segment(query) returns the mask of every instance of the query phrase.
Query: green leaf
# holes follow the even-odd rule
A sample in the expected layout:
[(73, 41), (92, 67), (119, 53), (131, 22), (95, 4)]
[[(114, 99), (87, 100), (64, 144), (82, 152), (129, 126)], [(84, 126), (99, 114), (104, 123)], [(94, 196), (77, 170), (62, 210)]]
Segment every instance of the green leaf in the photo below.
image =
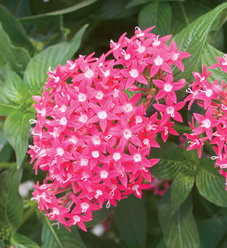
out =
[(196, 224), (192, 214), (192, 205), (190, 197), (182, 204), (174, 214), (171, 207), (171, 193), (169, 188), (161, 199), (158, 207), (158, 211), (159, 219), (163, 233), (164, 238), (167, 248), (174, 248), (178, 247), (183, 248), (199, 248), (199, 236)]
[(17, 108), (15, 105), (4, 104), (0, 104), (0, 117), (1, 115), (3, 116), (7, 116), (12, 112), (18, 109)]
[(200, 236), (200, 248), (205, 248), (210, 247), (208, 248), (213, 248), (217, 247), (218, 244), (226, 233), (227, 231), (227, 227), (226, 223), (221, 216), (217, 218), (203, 220), (199, 220), (198, 223), (198, 228)]
[(27, 237), (23, 235), (16, 233), (15, 232), (11, 238), (11, 244), (13, 247), (14, 248), (39, 248), (40, 246), (31, 240)]
[(140, 27), (140, 28), (145, 29), (147, 28), (155, 25), (156, 27), (154, 30), (155, 34), (160, 34), (162, 37), (170, 32), (171, 24), (172, 13), (171, 12), (171, 7), (169, 3), (168, 2), (164, 2), (162, 3), (158, 1), (154, 2), (156, 3), (152, 3), (143, 7), (139, 14), (138, 19), (138, 23)]
[(5, 103), (10, 104), (15, 104), (17, 107), (19, 103), (20, 104), (21, 101), (26, 102), (26, 99), (30, 97), (31, 97), (28, 92), (20, 76), (12, 70), (7, 66), (5, 69), (5, 83), (3, 88), (2, 89), (3, 99), (1, 100)]
[(9, 228), (12, 230), (16, 229), (20, 224), (22, 219), (23, 209), (23, 201), (21, 197), (18, 193), (18, 189), (21, 175), (21, 171), (18, 170), (14, 167), (5, 171), (0, 174), (0, 227)]
[(55, 69), (58, 64), (65, 64), (67, 60), (71, 58), (75, 54), (79, 48), (81, 41), (83, 35), (87, 27), (85, 24), (73, 38), (70, 42), (65, 42), (55, 45), (51, 46), (44, 50), (39, 54), (31, 59), (25, 71), (24, 77), (24, 81), (26, 85), (33, 94), (40, 94), (45, 80), (47, 77), (47, 71), (50, 66), (52, 70)]
[(160, 162), (150, 169), (151, 173), (156, 177), (163, 180), (176, 178), (175, 177), (179, 174), (177, 173), (181, 172), (184, 174), (189, 176), (193, 176), (196, 170), (196, 163), (192, 159), (188, 159), (185, 155), (183, 150), (179, 146), (174, 143), (170, 142), (167, 142), (163, 144), (162, 143), (161, 148), (156, 149), (152, 148), (150, 154), (151, 158), (159, 158)]
[(11, 156), (12, 156), (13, 150), (9, 143), (7, 142), (2, 149), (0, 153), (0, 162), (8, 162)]
[(23, 72), (25, 67), (30, 59), (30, 56), (27, 50), (21, 47), (17, 47), (13, 45), (8, 35), (3, 28), (2, 24), (0, 22), (0, 66), (4, 67), (7, 64), (9, 64), (12, 69), (16, 71), (21, 73)]
[(179, 173), (172, 183), (171, 192), (171, 200), (172, 206), (174, 210), (177, 210), (180, 205), (184, 202), (190, 193), (194, 184), (194, 177), (190, 176), (186, 176), (184, 175), (185, 174)]
[(9, 36), (14, 45), (21, 47), (27, 48), (30, 52), (32, 55), (34, 52), (34, 48), (22, 25), (21, 24), (7, 9), (1, 6), (0, 7), (0, 22), (1, 22), (4, 29)]
[[(156, 0), (131, 0), (126, 6), (126, 8), (134, 7), (139, 5), (153, 2), (158, 1)], [(159, 0), (159, 2), (169, 2), (173, 1), (174, 3), (174, 1), (179, 2), (183, 2), (186, 0)]]
[(147, 226), (147, 221), (145, 208), (144, 201), (143, 199), (138, 199), (134, 196), (130, 196), (130, 197), (120, 202), (115, 210), (115, 219), (118, 231), (121, 238), (126, 243), (128, 247), (133, 248), (145, 247), (146, 240)]
[(214, 163), (215, 162), (210, 159), (203, 159), (200, 164), (198, 172), (196, 178), (196, 185), (200, 194), (208, 200), (213, 203), (219, 206), (223, 207), (227, 207), (227, 192), (225, 189), (225, 178), (218, 173), (218, 169), (214, 167)]
[(39, 15), (35, 15), (26, 17), (19, 18), (20, 22), (28, 24), (35, 24), (36, 22), (41, 20), (44, 21), (50, 17), (54, 17), (62, 15), (71, 13), (81, 9), (92, 4), (96, 2), (98, 0), (84, 0), (70, 7), (64, 9), (51, 12)]
[(183, 73), (178, 70), (174, 70), (174, 75), (176, 79), (183, 77), (189, 82), (192, 78), (192, 71), (196, 71), (200, 70), (201, 61), (200, 59), (207, 40), (208, 39), (208, 35), (211, 29), (212, 25), (218, 17), (221, 17), (221, 14), (226, 15), (222, 12), (227, 9), (227, 3), (223, 3), (199, 18), (194, 21), (194, 22), (190, 24), (179, 33), (175, 36), (173, 38), (178, 46), (179, 51), (185, 51), (189, 52), (192, 56), (188, 58), (184, 61), (185, 68), (185, 72)]
[(58, 230), (56, 225), (52, 225), (48, 219), (47, 220), (47, 216), (45, 219), (46, 221), (43, 227), (42, 232), (42, 238), (41, 236), (42, 242), (42, 248), (69, 248), (84, 248), (86, 247), (81, 238), (75, 226), (71, 228), (71, 232), (66, 229), (66, 228), (62, 226), (61, 225), (59, 229)]
[(9, 142), (15, 151), (16, 152), (17, 164), (18, 168), (22, 163), (27, 150), (28, 144), (28, 140), (30, 128), (30, 125), (29, 120), (35, 117), (34, 116), (34, 115), (30, 113), (23, 113), (19, 111), (15, 111), (11, 113), (10, 113), (5, 122), (4, 125), (3, 129), (6, 137)]
[[(202, 56), (202, 65), (206, 64), (207, 66), (208, 67), (209, 67), (214, 64), (218, 63), (217, 58), (218, 57), (223, 57), (224, 53), (223, 53), (210, 45), (207, 43), (204, 49)], [(212, 73), (208, 79), (209, 82), (210, 80), (210, 83), (214, 82), (216, 79), (221, 80), (225, 82), (227, 82), (227, 74), (223, 72), (221, 68), (220, 67), (218, 68), (211, 69)]]

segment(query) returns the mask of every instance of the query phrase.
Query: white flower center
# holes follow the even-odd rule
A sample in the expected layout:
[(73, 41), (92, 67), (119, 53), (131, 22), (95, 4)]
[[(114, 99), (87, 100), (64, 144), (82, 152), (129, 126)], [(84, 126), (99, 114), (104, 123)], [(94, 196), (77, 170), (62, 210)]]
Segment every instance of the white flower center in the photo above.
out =
[(208, 89), (208, 91), (207, 89), (205, 93), (207, 97), (211, 97), (211, 96), (213, 93), (214, 92), (210, 89)]
[(115, 152), (113, 155), (113, 159), (116, 161), (117, 161), (121, 158), (121, 154), (119, 152)]
[(43, 108), (41, 111), (41, 115), (43, 118), (46, 114), (46, 108)]
[(141, 162), (141, 155), (139, 154), (135, 154), (133, 157), (134, 161), (137, 162)]
[(99, 151), (92, 151), (92, 154), (93, 158), (98, 158), (99, 156)]
[(155, 46), (159, 46), (160, 44), (160, 42), (157, 37), (152, 44)]
[(89, 204), (85, 202), (81, 203), (80, 205), (82, 209), (82, 212), (86, 212), (89, 207)]
[(172, 57), (172, 60), (176, 61), (178, 59), (179, 55), (179, 53), (174, 53)]
[(75, 145), (77, 144), (78, 140), (78, 138), (74, 136), (73, 136), (68, 140), (71, 142)]
[(103, 97), (104, 96), (102, 91), (99, 91), (96, 96), (96, 99), (101, 100)]
[(60, 109), (58, 109), (62, 112), (65, 112), (67, 108), (65, 105), (62, 105)]
[(171, 84), (167, 83), (164, 85), (164, 91), (169, 92), (172, 90), (173, 86)]
[(133, 106), (130, 104), (126, 104), (124, 107), (124, 111), (127, 112), (131, 112), (133, 110)]
[(144, 144), (148, 146), (150, 146), (150, 143), (148, 138), (145, 138), (143, 141)]
[(136, 124), (141, 123), (142, 123), (143, 120), (141, 116), (136, 116)]
[(100, 174), (101, 179), (106, 179), (108, 176), (108, 172), (106, 171), (101, 171)]
[(67, 120), (66, 117), (62, 117), (60, 120), (60, 125), (66, 126), (65, 125), (67, 124)]
[(98, 118), (101, 119), (106, 119), (107, 117), (107, 113), (105, 111), (101, 111), (97, 113)]
[(155, 65), (159, 66), (162, 65), (163, 61), (163, 59), (159, 56), (157, 56), (155, 60), (154, 59)]
[(64, 150), (60, 147), (58, 147), (57, 150), (57, 154), (58, 156), (62, 156), (64, 154)]
[(88, 164), (88, 159), (81, 159), (80, 162), (80, 166), (87, 166)]
[(82, 114), (79, 119), (80, 122), (85, 123), (86, 123), (88, 119), (87, 115), (83, 114)]
[(210, 128), (211, 126), (211, 121), (208, 119), (206, 119), (202, 121), (202, 125), (206, 128)]
[(78, 97), (79, 102), (84, 102), (86, 99), (87, 98), (85, 94), (81, 93), (80, 94), (79, 92)]
[(141, 53), (145, 52), (146, 48), (143, 46), (139, 46), (137, 49), (138, 52)]
[(93, 71), (89, 69), (89, 70), (86, 71), (84, 75), (85, 75), (86, 78), (92, 78), (94, 76), (94, 72)]
[(74, 225), (78, 223), (76, 222), (80, 222), (81, 218), (77, 215), (76, 214), (73, 218), (74, 222)]
[(171, 115), (173, 118), (174, 114), (174, 108), (170, 106), (170, 108), (169, 106), (166, 110), (167, 114)]
[(59, 215), (60, 214), (59, 210), (55, 207), (53, 207), (53, 215)]
[(100, 190), (96, 190), (96, 194), (95, 197), (96, 199), (104, 193)]
[(101, 140), (100, 140), (99, 136), (93, 136), (92, 139), (93, 144), (96, 145), (100, 145), (101, 144)]
[(131, 69), (129, 72), (130, 76), (134, 78), (138, 77), (139, 74), (137, 70), (135, 69)]
[(127, 140), (132, 137), (132, 133), (129, 129), (125, 129), (123, 132), (123, 135)]

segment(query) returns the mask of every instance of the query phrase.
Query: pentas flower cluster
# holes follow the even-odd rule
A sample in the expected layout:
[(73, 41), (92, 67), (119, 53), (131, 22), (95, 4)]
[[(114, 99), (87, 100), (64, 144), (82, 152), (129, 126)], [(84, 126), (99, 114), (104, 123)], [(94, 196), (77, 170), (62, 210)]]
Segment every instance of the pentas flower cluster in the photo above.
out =
[[(96, 59), (92, 54), (86, 57), (82, 56), (73, 61), (67, 61), (66, 65), (59, 66), (53, 71), (49, 71), (47, 81), (44, 87), (42, 96), (34, 96), (37, 119), (33, 132), (34, 143), (29, 150), (36, 173), (38, 168), (48, 173), (42, 185), (36, 184), (33, 196), (38, 201), (40, 210), (45, 211), (49, 218), (63, 224), (66, 227), (77, 224), (81, 229), (86, 230), (84, 222), (91, 221), (93, 211), (100, 210), (105, 202), (106, 207), (116, 206), (117, 202), (133, 193), (138, 198), (142, 197), (142, 189), (150, 188), (151, 175), (148, 169), (158, 163), (158, 159), (147, 158), (151, 147), (160, 147), (155, 138), (159, 132), (165, 142), (169, 133), (177, 135), (171, 120), (182, 121), (179, 111), (183, 106), (185, 102), (178, 102), (175, 93), (185, 85), (185, 80), (174, 81), (170, 65), (174, 64), (181, 70), (185, 69), (181, 60), (188, 57), (188, 53), (178, 51), (176, 44), (172, 41), (169, 48), (165, 43), (171, 36), (160, 37), (150, 33), (152, 27), (143, 31), (136, 27), (134, 36), (129, 39), (124, 33), (117, 42), (111, 41), (109, 51)], [(146, 110), (151, 101), (157, 102), (153, 105), (158, 111), (147, 117)], [(129, 100), (126, 90), (137, 91)], [(157, 101), (162, 100), (162, 105)], [(141, 95), (144, 102), (141, 102)]]
[[(200, 157), (201, 155), (201, 150), (203, 146), (205, 141), (212, 145), (216, 155), (211, 157), (211, 159), (216, 160), (215, 166), (220, 168), (219, 173), (225, 177), (226, 181), (226, 191), (227, 189), (227, 121), (227, 83), (219, 80), (217, 79), (212, 83), (208, 81), (212, 71), (208, 72), (205, 64), (201, 73), (195, 72), (193, 74), (195, 80), (186, 91), (190, 94), (186, 97), (185, 101), (188, 101), (188, 110), (195, 100), (198, 104), (203, 110), (205, 114), (193, 113), (192, 123), (188, 124), (191, 126), (193, 133), (184, 135), (190, 140), (190, 144), (187, 149), (190, 150), (197, 149)], [(227, 63), (226, 56), (222, 57), (224, 58), (218, 57), (217, 59), (219, 63), (211, 66), (210, 69), (220, 67), (226, 74), (227, 70)]]

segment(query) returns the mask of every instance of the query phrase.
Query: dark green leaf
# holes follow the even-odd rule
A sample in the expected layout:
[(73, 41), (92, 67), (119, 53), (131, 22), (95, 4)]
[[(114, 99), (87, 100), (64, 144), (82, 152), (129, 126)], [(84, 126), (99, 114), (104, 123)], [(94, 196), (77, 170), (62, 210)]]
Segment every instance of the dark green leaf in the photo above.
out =
[(200, 236), (200, 248), (207, 248), (207, 247), (211, 248), (215, 248), (217, 245), (221, 240), (226, 233), (227, 231), (227, 224), (223, 219), (222, 217), (218, 217), (218, 218), (203, 220), (198, 221), (198, 228)]
[(11, 238), (11, 244), (13, 247), (14, 248), (39, 248), (39, 245), (34, 242), (27, 237), (23, 235), (16, 233), (15, 232)]
[(184, 248), (199, 248), (199, 236), (196, 224), (192, 214), (192, 205), (190, 197), (184, 202), (174, 214), (171, 207), (171, 189), (169, 189), (161, 199), (159, 205), (159, 212), (158, 210), (159, 219), (163, 233), (166, 245), (169, 248), (177, 248), (175, 247)]
[(201, 63), (200, 58), (206, 43), (209, 33), (211, 29), (212, 25), (219, 16), (220, 19), (222, 12), (224, 16), (225, 15), (224, 11), (227, 7), (227, 3), (222, 3), (224, 4), (219, 5), (214, 9), (199, 18), (190, 24), (174, 37), (174, 39), (178, 46), (178, 49), (189, 52), (192, 56), (184, 61), (185, 69), (184, 75), (178, 70), (174, 70), (174, 75), (176, 78), (180, 78), (183, 76), (189, 82), (192, 78), (192, 71), (196, 71), (200, 70)]
[[(132, 0), (127, 4), (126, 8), (134, 7), (139, 5), (149, 3), (157, 1), (155, 0)], [(186, 0), (159, 0), (159, 2), (169, 2), (174, 1), (179, 2), (183, 2)]]
[(158, 178), (166, 180), (167, 179), (172, 179), (176, 177), (180, 171), (186, 175), (193, 176), (196, 170), (196, 163), (192, 160), (188, 159), (185, 155), (183, 149), (182, 149), (177, 145), (171, 142), (165, 142), (167, 143), (161, 145), (161, 148), (156, 149), (152, 148), (150, 154), (152, 159), (153, 158), (160, 158), (160, 162), (153, 167), (150, 170), (152, 174), (153, 175)]
[(19, 111), (15, 111), (11, 113), (10, 113), (5, 122), (3, 127), (6, 137), (11, 145), (14, 149), (16, 153), (17, 162), (17, 166), (20, 166), (22, 163), (27, 150), (28, 144), (28, 140), (30, 128), (30, 125), (29, 120), (33, 118), (34, 116), (33, 114), (29, 113), (23, 113)]
[(8, 12), (8, 10), (1, 6), (0, 7), (0, 22), (1, 22), (4, 29), (9, 36), (13, 44), (17, 46), (27, 48), (30, 52), (32, 55), (34, 51), (34, 48), (27, 35), (22, 25), (18, 22), (16, 18)]
[(198, 172), (196, 178), (196, 185), (200, 194), (208, 200), (213, 203), (219, 206), (223, 207), (227, 207), (227, 192), (225, 189), (225, 178), (219, 174), (217, 168), (214, 167), (214, 163), (215, 162), (210, 159), (203, 159), (200, 164)]
[(171, 200), (172, 206), (174, 210), (177, 210), (180, 205), (184, 202), (190, 193), (194, 184), (194, 177), (190, 176), (185, 176), (185, 175), (181, 173), (180, 172), (174, 180), (171, 187)]
[(145, 207), (143, 198), (142, 200), (138, 199), (133, 196), (130, 196), (130, 197), (120, 202), (115, 210), (115, 219), (118, 231), (121, 238), (126, 243), (128, 247), (133, 248), (145, 247), (146, 239), (147, 225), (147, 221)]
[[(218, 57), (223, 57), (224, 53), (216, 49), (207, 43), (204, 49), (202, 56), (202, 65), (206, 64), (208, 68), (209, 67), (217, 63), (218, 63), (217, 58)], [(212, 69), (212, 73), (209, 78), (210, 83), (214, 82), (216, 79), (221, 80), (225, 82), (227, 82), (227, 74), (223, 72), (221, 68), (219, 67), (220, 68), (216, 68)]]
[(66, 229), (66, 228), (62, 226), (61, 225), (59, 229), (58, 230), (56, 225), (52, 225), (48, 219), (46, 217), (46, 221), (43, 227), (42, 232), (42, 248), (76, 248), (84, 248), (86, 247), (81, 238), (79, 234), (79, 233), (75, 227), (71, 228), (71, 232)]
[(18, 170), (14, 167), (5, 171), (0, 174), (0, 227), (9, 228), (12, 230), (16, 229), (20, 224), (22, 219), (23, 209), (23, 201), (21, 197), (18, 193), (18, 189), (21, 175), (21, 171)]
[(24, 77), (24, 81), (27, 86), (33, 94), (40, 94), (44, 82), (47, 77), (47, 71), (50, 66), (52, 70), (55, 69), (58, 64), (63, 64), (75, 54), (79, 48), (81, 41), (83, 35), (87, 27), (85, 24), (73, 38), (70, 42), (65, 42), (49, 47), (33, 58), (30, 61), (25, 71)]
[(50, 17), (55, 17), (57, 16), (66, 14), (71, 13), (75, 11), (79, 10), (87, 6), (92, 4), (98, 0), (84, 0), (70, 7), (64, 9), (51, 12), (39, 15), (35, 15), (27, 17), (23, 17), (19, 19), (22, 23), (29, 23), (33, 24), (37, 22), (38, 21), (42, 20), (42, 22), (49, 18)]
[(8, 35), (4, 30), (1, 23), (0, 24), (0, 66), (4, 67), (7, 64), (9, 64), (12, 69), (16, 71), (21, 73), (24, 69), (30, 59), (30, 55), (29, 55), (28, 51), (21, 47), (17, 47), (13, 45)]
[(7, 142), (2, 149), (0, 153), (0, 162), (8, 162), (13, 152), (13, 150), (9, 143)]
[(143, 7), (139, 14), (138, 21), (140, 28), (145, 29), (152, 26), (157, 26), (154, 30), (155, 34), (160, 34), (162, 37), (170, 32), (172, 13), (171, 12), (171, 7), (169, 3), (168, 2), (164, 2), (162, 3), (157, 1), (154, 3), (152, 3)]

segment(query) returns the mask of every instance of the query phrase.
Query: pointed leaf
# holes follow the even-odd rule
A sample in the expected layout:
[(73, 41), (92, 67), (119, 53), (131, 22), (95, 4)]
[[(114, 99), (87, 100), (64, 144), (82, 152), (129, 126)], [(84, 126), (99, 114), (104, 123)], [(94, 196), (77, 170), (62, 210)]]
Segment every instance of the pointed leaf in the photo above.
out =
[(18, 192), (19, 182), (20, 182), (21, 172), (14, 167), (9, 169), (5, 171), (0, 174), (0, 230), (2, 226), (4, 228), (8, 227), (12, 230), (16, 229), (20, 224), (22, 219), (23, 209), (23, 201), (21, 197)]
[(161, 199), (159, 205), (158, 211), (159, 219), (163, 233), (164, 238), (167, 248), (175, 248), (177, 247), (182, 248), (199, 248), (199, 236), (196, 224), (192, 214), (192, 205), (190, 197), (184, 202), (174, 214), (171, 207), (171, 193), (169, 188)]
[(87, 27), (85, 24), (73, 38), (70, 42), (65, 42), (55, 45), (49, 47), (44, 50), (39, 54), (31, 59), (25, 71), (24, 76), (24, 81), (30, 91), (34, 94), (40, 94), (45, 80), (47, 77), (47, 71), (50, 66), (52, 70), (55, 69), (58, 64), (65, 64), (67, 60), (71, 58), (75, 54), (79, 48), (81, 41), (83, 35)]
[[(204, 49), (202, 56), (202, 65), (206, 64), (207, 66), (208, 67), (209, 67), (214, 64), (218, 63), (217, 58), (218, 57), (223, 57), (224, 53), (223, 53), (210, 45), (207, 43)], [(222, 81), (227, 82), (227, 73), (224, 73), (220, 67), (218, 68), (211, 69), (212, 73), (208, 79), (210, 82), (211, 83), (217, 79)]]
[(16, 233), (15, 232), (11, 238), (11, 244), (13, 247), (14, 248), (39, 248), (39, 245), (35, 243), (35, 242), (31, 240), (27, 237), (23, 235)]
[(190, 193), (194, 184), (194, 177), (190, 176), (185, 176), (185, 175), (181, 173), (180, 172), (174, 180), (171, 187), (171, 200), (172, 206), (174, 210), (177, 210), (180, 205), (184, 202)]
[(210, 159), (203, 159), (200, 164), (198, 172), (196, 178), (196, 185), (200, 194), (208, 200), (213, 203), (219, 206), (223, 207), (227, 207), (227, 192), (225, 189), (225, 178), (218, 173), (218, 169), (214, 167), (214, 163), (215, 162)]
[(6, 31), (14, 45), (26, 48), (30, 51), (31, 54), (33, 54), (34, 50), (34, 48), (22, 25), (21, 24), (7, 9), (1, 6), (0, 7), (0, 22), (1, 22), (4, 29)]
[(128, 247), (132, 248), (136, 248), (145, 247), (146, 240), (147, 222), (145, 207), (143, 198), (140, 200), (133, 196), (130, 196), (130, 197), (120, 202), (115, 210), (115, 219), (118, 231), (120, 236), (122, 240), (124, 240)]
[(34, 116), (33, 114), (29, 113), (23, 113), (19, 111), (15, 111), (11, 113), (10, 113), (5, 122), (4, 125), (3, 129), (6, 137), (9, 142), (14, 149), (16, 153), (17, 162), (17, 166), (20, 166), (22, 163), (27, 150), (28, 144), (28, 140), (30, 128), (30, 125), (29, 120), (33, 118)]
[(81, 238), (78, 231), (75, 227), (70, 228), (71, 232), (66, 229), (66, 228), (62, 226), (61, 225), (59, 229), (58, 230), (56, 225), (52, 225), (49, 220), (45, 218), (46, 221), (43, 227), (42, 232), (42, 238), (41, 236), (42, 242), (42, 248), (69, 248), (84, 248), (86, 247)]
[(139, 27), (143, 29), (150, 27), (155, 25), (156, 27), (154, 30), (155, 33), (160, 35), (163, 36), (169, 33), (170, 32), (171, 24), (172, 13), (171, 12), (171, 7), (169, 3), (168, 2), (164, 2), (162, 3), (158, 1), (154, 2), (156, 3), (152, 3), (143, 7), (139, 14), (138, 21)]
[(201, 62), (200, 59), (207, 40), (208, 39), (208, 35), (211, 29), (212, 25), (216, 19), (221, 17), (222, 13), (225, 15), (227, 14), (223, 12), (227, 10), (227, 2), (219, 5), (214, 9), (210, 11), (194, 21), (194, 22), (185, 27), (182, 31), (175, 36), (173, 38), (178, 46), (178, 49), (189, 52), (192, 56), (188, 58), (184, 61), (185, 71), (183, 75), (179, 70), (174, 70), (174, 78), (180, 78), (183, 76), (189, 82), (192, 78), (192, 71), (196, 71), (200, 70), (200, 66)]
[(30, 59), (30, 55), (29, 55), (28, 51), (21, 47), (17, 47), (13, 45), (8, 35), (3, 28), (1, 22), (0, 25), (0, 66), (4, 67), (7, 64), (9, 64), (11, 68), (17, 72), (23, 73), (25, 67)]

